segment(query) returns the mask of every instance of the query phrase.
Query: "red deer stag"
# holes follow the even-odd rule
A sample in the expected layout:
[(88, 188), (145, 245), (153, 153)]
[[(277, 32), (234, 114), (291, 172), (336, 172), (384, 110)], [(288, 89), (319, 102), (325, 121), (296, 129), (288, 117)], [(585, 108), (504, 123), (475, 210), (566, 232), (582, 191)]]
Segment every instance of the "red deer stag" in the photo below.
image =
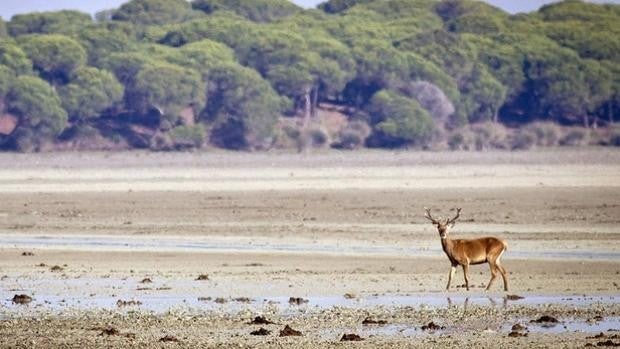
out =
[(425, 217), (436, 225), (440, 236), (443, 250), (451, 262), (451, 268), (446, 289), (449, 290), (452, 278), (458, 265), (462, 265), (466, 287), (469, 291), (468, 271), (470, 265), (489, 263), (491, 274), (491, 278), (486, 289), (489, 290), (499, 271), (503, 279), (504, 290), (508, 291), (507, 273), (504, 267), (500, 264), (500, 259), (503, 253), (507, 248), (507, 243), (500, 239), (493, 237), (487, 237), (475, 239), (453, 239), (449, 238), (449, 229), (453, 227), (456, 221), (460, 216), (461, 208), (457, 208), (457, 212), (455, 217), (451, 219), (446, 219), (444, 223), (438, 219), (433, 218), (429, 208), (425, 208)]

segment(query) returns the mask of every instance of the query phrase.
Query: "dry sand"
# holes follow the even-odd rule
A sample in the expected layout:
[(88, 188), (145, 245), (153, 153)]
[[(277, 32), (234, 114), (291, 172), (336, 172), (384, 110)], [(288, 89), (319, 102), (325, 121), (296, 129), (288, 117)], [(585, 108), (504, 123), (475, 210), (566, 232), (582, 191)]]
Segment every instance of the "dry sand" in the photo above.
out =
[[(620, 151), (605, 149), (581, 149), (514, 153), (456, 153), (378, 152), (309, 154), (153, 154), (149, 153), (0, 155), (0, 223), (0, 347), (274, 347), (325, 348), (336, 347), (578, 347), (619, 342), (620, 316)], [(451, 207), (463, 207), (462, 218), (451, 234), (460, 237), (495, 235), (508, 240), (509, 248), (502, 260), (510, 273), (510, 294), (526, 297), (521, 300), (507, 299), (498, 279), (491, 293), (483, 292), (489, 276), (487, 265), (472, 267), (472, 290), (443, 291), (450, 265), (441, 250), (437, 232), (422, 216), (424, 206), (432, 207), (441, 215), (453, 214)], [(246, 324), (256, 315), (263, 315), (277, 324), (261, 325), (272, 332), (267, 336), (249, 335), (262, 326)], [(555, 317), (562, 323), (548, 328), (528, 322), (545, 314)], [(303, 332), (302, 337), (277, 337), (286, 323)], [(29, 305), (15, 305), (11, 300), (15, 294), (27, 294), (34, 299)], [(507, 337), (516, 322), (528, 327), (523, 337)], [(339, 342), (343, 333), (359, 333), (363, 342)], [(368, 316), (388, 323), (384, 325), (361, 325)], [(302, 297), (310, 302), (289, 306), (288, 297)], [(433, 331), (420, 329), (431, 321), (446, 328)], [(117, 306), (118, 301), (140, 301), (139, 305)], [(167, 334), (179, 340), (160, 343)], [(195, 280), (204, 273), (209, 280)], [(588, 339), (603, 331), (604, 337)], [(463, 278), (459, 270), (456, 285)]]

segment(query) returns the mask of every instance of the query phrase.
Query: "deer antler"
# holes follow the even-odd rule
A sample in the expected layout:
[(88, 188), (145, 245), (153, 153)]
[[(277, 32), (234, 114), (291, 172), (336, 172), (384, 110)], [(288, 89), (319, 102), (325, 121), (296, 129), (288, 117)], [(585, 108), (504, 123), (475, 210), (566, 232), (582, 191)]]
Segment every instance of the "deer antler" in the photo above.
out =
[(427, 219), (431, 220), (433, 224), (439, 224), (438, 220), (434, 219), (431, 214), (429, 208), (424, 207), (425, 211), (425, 215), (424, 215)]
[(446, 224), (453, 224), (460, 216), (461, 208), (457, 208), (456, 210), (457, 210), (456, 216), (454, 218), (450, 219), (447, 220)]

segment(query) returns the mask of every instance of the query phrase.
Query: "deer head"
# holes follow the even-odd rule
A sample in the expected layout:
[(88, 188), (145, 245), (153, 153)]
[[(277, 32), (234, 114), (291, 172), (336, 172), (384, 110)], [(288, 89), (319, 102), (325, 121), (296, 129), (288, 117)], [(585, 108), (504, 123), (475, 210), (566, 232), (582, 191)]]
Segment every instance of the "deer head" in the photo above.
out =
[(461, 208), (457, 208), (456, 216), (452, 219), (448, 218), (443, 223), (440, 219), (436, 219), (430, 214), (430, 209), (425, 207), (425, 217), (431, 221), (432, 223), (436, 225), (441, 238), (444, 239), (448, 237), (449, 229), (453, 227), (456, 221), (460, 216)]

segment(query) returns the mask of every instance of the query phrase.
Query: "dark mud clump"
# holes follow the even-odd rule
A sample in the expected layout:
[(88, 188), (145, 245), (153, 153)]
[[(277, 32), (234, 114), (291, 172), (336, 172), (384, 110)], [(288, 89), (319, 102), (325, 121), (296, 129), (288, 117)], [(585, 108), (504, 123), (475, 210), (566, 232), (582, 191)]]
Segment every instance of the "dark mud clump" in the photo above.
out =
[(519, 300), (526, 298), (518, 295), (513, 294), (511, 295), (506, 295), (504, 299), (514, 301)]
[(201, 274), (194, 280), (199, 281), (204, 281), (209, 280), (209, 278), (208, 274)]
[(55, 265), (50, 268), (50, 271), (55, 272), (59, 272), (64, 271), (64, 268), (58, 265)]
[(265, 317), (261, 316), (257, 316), (248, 324), (259, 325), (265, 325), (274, 324), (274, 322), (267, 320)]
[(511, 329), (513, 331), (523, 331), (527, 330), (527, 327), (519, 323), (513, 325)]
[(586, 337), (586, 339), (596, 339), (607, 338), (607, 335), (602, 332), (599, 333), (599, 334), (592, 336)]
[(251, 335), (258, 336), (265, 336), (271, 334), (271, 331), (268, 330), (262, 327), (257, 330), (250, 332)]
[(215, 299), (214, 302), (219, 304), (223, 304), (227, 302), (227, 300), (226, 299), (222, 297), (219, 297)]
[(420, 328), (425, 331), (428, 330), (430, 331), (439, 330), (445, 329), (445, 326), (441, 326), (431, 321), (426, 325), (424, 325)]
[(301, 305), (309, 302), (307, 301), (309, 300), (299, 297), (290, 297), (289, 300), (289, 304), (296, 305)]
[(142, 303), (141, 301), (133, 300), (126, 301), (122, 300), (119, 299), (116, 304), (118, 308), (119, 307), (132, 306), (137, 306), (142, 305)]
[(16, 295), (12, 298), (12, 302), (16, 304), (20, 304), (24, 305), (29, 303), (32, 302), (32, 298), (29, 296), (25, 294)]
[(34, 253), (29, 251), (25, 251), (27, 252), (22, 252), (21, 256), (34, 256)]
[(600, 341), (595, 344), (599, 347), (620, 347), (620, 342), (614, 342), (610, 339), (609, 339), (605, 341)]
[(167, 335), (159, 339), (160, 342), (179, 342), (179, 339), (171, 335)]
[(292, 329), (289, 325), (286, 325), (280, 332), (279, 336), (281, 337), (294, 336), (302, 336), (302, 332), (297, 330)]
[(358, 297), (355, 294), (351, 293), (345, 293), (344, 296), (345, 299), (354, 299)]
[(362, 322), (363, 325), (386, 325), (387, 323), (387, 321), (383, 320), (375, 320), (369, 317), (366, 317)]
[(555, 318), (551, 316), (545, 315), (544, 315), (536, 319), (531, 321), (532, 323), (549, 324), (557, 324), (559, 321)]
[(343, 334), (343, 335), (340, 340), (341, 341), (360, 341), (364, 340), (363, 338), (356, 334)]
[(152, 283), (153, 282), (152, 279), (151, 279), (147, 277), (147, 278), (142, 279), (140, 282), (140, 283), (144, 284), (148, 283)]
[(527, 333), (524, 333), (516, 331), (511, 331), (508, 335), (508, 337), (526, 337), (527, 335)]
[(251, 299), (247, 297), (239, 297), (232, 299), (237, 302), (244, 303), (250, 303), (251, 301)]
[(212, 299), (212, 297), (198, 297), (197, 300), (200, 301), (204, 302), (211, 301)]
[(116, 336), (120, 335), (120, 331), (113, 327), (109, 327), (102, 329), (102, 333), (101, 331), (100, 336), (105, 336), (103, 335), (112, 336)]

